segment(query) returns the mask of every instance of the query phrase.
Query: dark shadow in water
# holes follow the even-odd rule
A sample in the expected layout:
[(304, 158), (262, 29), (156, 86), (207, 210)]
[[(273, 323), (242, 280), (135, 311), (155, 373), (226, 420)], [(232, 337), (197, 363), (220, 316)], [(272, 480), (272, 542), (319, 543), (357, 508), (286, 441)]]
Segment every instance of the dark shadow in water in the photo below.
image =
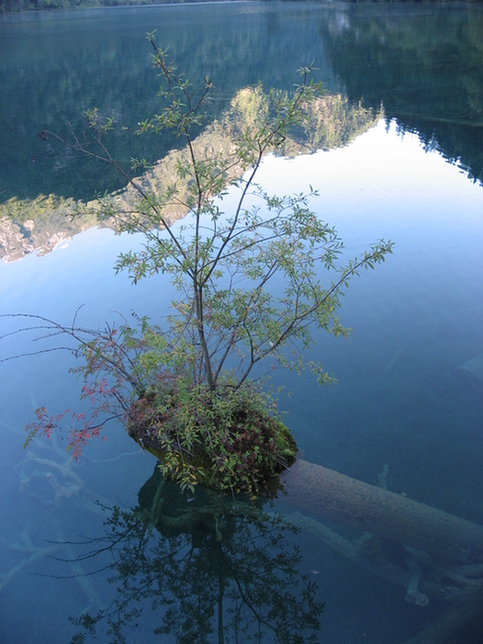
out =
[(128, 168), (132, 157), (144, 158), (151, 162), (161, 158), (179, 142), (172, 136), (138, 137), (135, 133), (138, 123), (162, 108), (155, 97), (160, 85), (158, 75), (151, 69), (151, 48), (145, 37), (146, 32), (156, 30), (159, 47), (168, 48), (172, 58), (195, 86), (208, 74), (217, 90), (208, 122), (225, 109), (237, 91), (260, 80), (266, 85), (289, 90), (297, 80), (296, 70), (316, 58), (319, 67), (324, 67), (316, 22), (306, 19), (300, 10), (255, 4), (242, 6), (232, 4), (178, 7), (121, 8), (117, 10), (69, 12), (11, 23), (0, 19), (0, 150), (0, 203), (12, 197), (35, 199), (41, 193), (90, 200), (96, 192), (112, 191), (123, 186), (117, 174), (102, 166), (93, 171), (92, 163), (74, 163), (67, 150), (64, 158), (51, 160), (37, 133), (43, 129), (59, 130), (67, 120), (78, 133), (85, 127), (80, 112), (97, 106), (102, 112), (109, 111), (120, 122), (109, 143), (113, 157)]
[(301, 558), (298, 548), (289, 542), (290, 534), (298, 531), (283, 521), (281, 516), (262, 509), (264, 500), (235, 500), (199, 488), (192, 498), (161, 478), (156, 467), (154, 473), (138, 493), (139, 506), (131, 511), (106, 507), (105, 535), (89, 542), (90, 551), (77, 560), (86, 561), (107, 552), (113, 556), (111, 583), (116, 585), (117, 593), (108, 607), (70, 619), (81, 629), (71, 641), (83, 643), (85, 636), (107, 632), (115, 635), (115, 642), (130, 641), (129, 633), (142, 622), (142, 630), (162, 636), (170, 636), (178, 643), (244, 641), (306, 643), (317, 642), (323, 604), (317, 601), (317, 585), (298, 572)]

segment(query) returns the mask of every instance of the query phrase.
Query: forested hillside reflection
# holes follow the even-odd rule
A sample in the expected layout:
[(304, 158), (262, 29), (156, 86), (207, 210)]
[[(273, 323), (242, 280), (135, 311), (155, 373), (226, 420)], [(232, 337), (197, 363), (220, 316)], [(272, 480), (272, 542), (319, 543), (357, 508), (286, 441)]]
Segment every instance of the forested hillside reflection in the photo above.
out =
[(13, 197), (34, 199), (43, 194), (89, 200), (95, 192), (121, 188), (120, 178), (113, 172), (96, 172), (91, 163), (75, 162), (66, 154), (65, 159), (46, 160), (46, 150), (37, 136), (41, 129), (59, 129), (67, 119), (79, 131), (84, 127), (80, 111), (95, 106), (112, 112), (121, 122), (111, 143), (114, 158), (128, 163), (132, 156), (155, 162), (177, 143), (171, 137), (136, 137), (135, 123), (155, 110), (158, 79), (150, 67), (150, 50), (144, 33), (157, 29), (157, 43), (169, 48), (172, 56), (193, 82), (209, 75), (218, 91), (211, 118), (219, 116), (240, 89), (259, 82), (285, 90), (293, 86), (296, 68), (315, 59), (319, 79), (324, 79), (330, 92), (339, 92), (344, 83), (350, 100), (358, 104), (359, 100), (379, 111), (382, 102), (388, 118), (397, 117), (400, 127), (418, 132), (428, 146), (437, 147), (449, 161), (461, 158), (471, 177), (482, 179), (483, 41), (483, 8), (478, 5), (449, 9), (443, 6), (373, 5), (273, 5), (265, 2), (222, 5), (146, 7), (115, 10), (27, 14), (0, 18), (0, 88), (2, 107), (0, 111), (0, 204)]
[[(0, 205), (0, 259), (15, 261), (34, 251), (44, 254), (49, 252), (61, 241), (98, 223), (96, 201), (85, 202), (67, 199), (52, 194), (47, 197), (42, 195), (34, 199), (22, 199), (12, 198)], [(377, 111), (349, 104), (347, 98), (339, 94), (327, 94), (312, 104), (304, 127), (286, 137), (284, 144), (277, 150), (278, 154), (290, 156), (319, 149), (329, 149), (342, 146), (372, 126), (381, 116)], [(227, 110), (205, 127), (195, 140), (195, 145), (201, 150), (206, 148), (226, 152), (232, 148), (234, 140), (245, 125), (249, 125), (256, 117), (261, 107), (261, 93), (252, 88), (244, 88), (236, 94)], [(176, 164), (184, 150), (175, 148), (169, 152), (138, 179), (144, 188), (154, 193), (161, 193), (171, 181), (176, 172)], [(132, 187), (111, 193), (119, 208), (128, 207), (136, 194)], [(74, 174), (80, 160), (65, 156), (62, 150), (51, 149), (53, 163), (71, 163)], [(172, 221), (184, 216), (186, 212), (166, 212), (167, 217)], [(94, 166), (91, 162), (91, 173), (95, 173)], [(116, 142), (116, 134), (110, 140)]]
[(78, 202), (90, 202), (96, 193), (112, 192), (125, 188), (117, 172), (87, 159), (74, 158), (70, 150), (55, 150), (37, 136), (41, 130), (63, 131), (66, 121), (80, 136), (85, 128), (81, 110), (96, 106), (115, 117), (117, 124), (108, 144), (113, 157), (128, 170), (132, 157), (143, 158), (154, 165), (182, 144), (168, 135), (137, 136), (137, 123), (159, 109), (157, 77), (150, 64), (150, 49), (144, 33), (157, 28), (157, 43), (169, 49), (171, 57), (194, 83), (208, 74), (218, 90), (201, 135), (208, 137), (222, 124), (226, 130), (229, 107), (260, 80), (267, 86), (287, 90), (297, 81), (296, 68), (315, 59), (317, 79), (324, 79), (329, 94), (314, 114), (304, 139), (294, 137), (283, 152), (290, 153), (341, 146), (369, 127), (383, 110), (388, 121), (395, 118), (400, 129), (417, 133), (428, 149), (437, 149), (449, 162), (461, 164), (471, 179), (483, 180), (483, 6), (351, 5), (236, 3), (178, 7), (123, 8), (119, 10), (29, 14), (0, 19), (0, 91), (3, 103), (0, 112), (0, 258), (15, 260), (36, 249), (46, 253), (63, 239), (97, 223), (92, 216), (70, 220), (67, 216)]
[[(40, 194), (54, 193), (59, 196), (90, 200), (96, 191), (113, 190), (122, 186), (116, 173), (93, 168), (92, 163), (76, 163), (66, 154), (65, 159), (49, 161), (37, 133), (43, 129), (60, 129), (67, 119), (78, 132), (85, 127), (81, 115), (82, 110), (97, 107), (103, 111), (110, 110), (120, 124), (110, 144), (114, 158), (129, 165), (130, 157), (145, 158), (150, 162), (158, 160), (178, 142), (172, 137), (139, 137), (135, 135), (136, 124), (151, 115), (159, 106), (156, 96), (160, 81), (151, 68), (151, 48), (145, 37), (147, 31), (157, 30), (156, 36), (158, 45), (169, 50), (171, 58), (194, 84), (208, 74), (217, 91), (211, 114), (212, 119), (225, 110), (238, 90), (261, 81), (268, 87), (290, 89), (297, 80), (296, 69), (316, 59), (320, 79), (330, 78), (331, 73), (325, 66), (318, 21), (308, 19), (303, 11), (248, 3), (243, 5), (127, 8), (114, 11), (88, 11), (57, 14), (26, 14), (13, 23), (5, 17), (0, 24), (0, 91), (3, 97), (0, 113), (0, 203), (12, 197), (34, 199)], [(336, 88), (330, 82), (326, 86), (332, 90)]]
[(371, 9), (350, 5), (332, 15), (323, 26), (323, 35), (328, 62), (345, 86), (349, 99), (377, 109), (382, 105), (388, 121), (395, 118), (401, 130), (417, 133), (428, 149), (436, 149), (450, 162), (459, 162), (471, 179), (483, 182), (483, 39), (483, 11), (481, 6), (442, 7), (384, 7), (379, 5)]

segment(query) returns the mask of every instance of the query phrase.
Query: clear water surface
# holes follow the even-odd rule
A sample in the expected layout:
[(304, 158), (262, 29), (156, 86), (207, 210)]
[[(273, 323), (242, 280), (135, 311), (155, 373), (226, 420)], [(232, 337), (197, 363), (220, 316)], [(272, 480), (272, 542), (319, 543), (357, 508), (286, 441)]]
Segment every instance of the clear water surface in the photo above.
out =
[[(74, 122), (80, 109), (94, 103), (133, 123), (149, 110), (156, 83), (150, 75), (144, 32), (157, 28), (159, 42), (170, 45), (177, 60), (191, 75), (209, 73), (222, 91), (211, 118), (216, 118), (236, 92), (261, 78), (267, 84), (289, 88), (295, 67), (314, 58), (330, 92), (372, 111), (373, 123), (312, 153), (266, 159), (260, 174), (261, 184), (277, 193), (300, 192), (310, 184), (320, 191), (313, 210), (337, 228), (351, 256), (383, 237), (396, 241), (395, 252), (384, 265), (354, 281), (343, 300), (342, 321), (354, 329), (347, 340), (318, 336), (313, 353), (338, 380), (338, 385), (321, 389), (306, 375), (275, 373), (274, 382), (285, 386), (279, 403), (306, 459), (376, 486), (385, 468), (387, 489), (482, 524), (483, 382), (471, 381), (459, 367), (483, 352), (483, 10), (473, 6), (344, 5), (243, 3), (33, 14), (0, 18), (0, 196), (4, 227), (16, 223), (22, 237), (22, 212), (43, 195), (89, 199), (96, 189), (120, 188), (117, 177), (95, 173), (83, 163), (46, 159), (35, 133), (68, 118)], [(240, 519), (220, 545), (213, 531), (162, 530), (140, 535), (133, 517), (130, 530), (108, 509), (117, 506), (128, 513), (146, 496), (137, 495), (154, 470), (152, 457), (141, 452), (118, 426), (107, 430), (107, 441), (89, 445), (79, 463), (72, 463), (59, 438), (36, 442), (25, 453), (23, 428), (40, 404), (56, 412), (78, 406), (79, 382), (66, 373), (74, 358), (67, 352), (52, 352), (1, 363), (0, 540), (0, 643), (11, 644), (66, 643), (81, 630), (68, 619), (115, 606), (118, 632), (99, 622), (99, 641), (155, 642), (244, 642), (258, 635), (257, 618), (275, 619), (277, 610), (295, 620), (290, 642), (298, 631), (328, 644), (399, 644), (409, 641), (443, 615), (450, 605), (435, 598), (424, 608), (404, 601), (405, 589), (368, 572), (330, 547), (310, 523), (295, 535), (274, 525), (271, 539), (258, 523)], [(169, 300), (169, 288), (158, 279), (134, 286), (112, 269), (117, 253), (141, 242), (92, 227), (62, 242), (47, 254), (25, 253), (21, 260), (0, 262), (0, 313), (40, 314), (67, 323), (80, 305), (81, 324), (97, 326), (131, 310), (159, 317)], [(118, 536), (129, 574), (122, 583), (109, 583), (112, 550), (82, 559), (83, 554), (104, 548), (110, 541), (97, 541), (109, 531)], [(112, 143), (120, 155), (145, 154), (153, 160), (162, 156), (174, 142), (165, 139), (154, 149), (127, 134)], [(0, 343), (1, 357), (38, 350), (27, 335), (5, 336)], [(477, 610), (455, 640), (440, 634), (438, 641), (482, 642)], [(330, 523), (330, 527), (348, 540), (360, 538), (358, 531)], [(15, 330), (23, 323), (18, 319), (1, 319), (1, 335)], [(175, 493), (166, 502), (166, 515), (179, 516)], [(237, 584), (246, 592), (245, 603), (227, 592)], [(304, 574), (314, 586), (314, 595), (302, 595)], [(261, 642), (278, 642), (273, 631), (265, 629)], [(224, 637), (217, 610), (224, 603)], [(287, 514), (292, 509), (276, 502), (274, 510)], [(316, 602), (326, 602), (320, 615)]]

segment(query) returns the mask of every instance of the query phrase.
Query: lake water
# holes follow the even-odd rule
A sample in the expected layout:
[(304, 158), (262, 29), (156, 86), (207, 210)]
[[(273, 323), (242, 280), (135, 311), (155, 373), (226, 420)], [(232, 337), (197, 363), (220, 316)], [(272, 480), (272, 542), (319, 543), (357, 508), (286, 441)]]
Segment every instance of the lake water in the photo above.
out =
[[(157, 38), (193, 79), (208, 73), (219, 90), (210, 119), (217, 119), (240, 90), (261, 80), (267, 85), (289, 89), (297, 67), (313, 60), (341, 112), (309, 154), (305, 147), (293, 158), (269, 157), (258, 176), (264, 187), (280, 194), (318, 188), (312, 209), (338, 229), (350, 257), (384, 236), (395, 241), (394, 253), (385, 264), (353, 281), (342, 302), (341, 321), (354, 330), (347, 340), (317, 335), (313, 354), (339, 382), (329, 388), (319, 388), (308, 375), (275, 373), (274, 384), (285, 386), (279, 404), (306, 460), (408, 497), (483, 525), (483, 381), (459, 368), (483, 353), (483, 9), (477, 6), (304, 4), (287, 2), (164, 6), (0, 17), (0, 249), (0, 312), (42, 315), (68, 324), (81, 304), (80, 323), (96, 327), (132, 310), (155, 317), (166, 309), (166, 287), (153, 279), (134, 286), (112, 270), (117, 254), (142, 241), (91, 226), (80, 232), (62, 215), (63, 199), (92, 199), (94, 192), (122, 188), (119, 178), (75, 159), (51, 155), (36, 135), (41, 128), (60, 129), (65, 119), (80, 128), (79, 111), (90, 105), (112, 109), (129, 127), (150, 112), (157, 83), (150, 66), (145, 32), (157, 29)], [(407, 589), (371, 573), (335, 549), (321, 535), (312, 517), (296, 535), (273, 523), (274, 512), (296, 519), (291, 507), (276, 501), (264, 523), (247, 516), (229, 524), (220, 543), (215, 527), (162, 528), (147, 534), (130, 510), (152, 503), (146, 483), (155, 468), (152, 457), (141, 452), (118, 426), (106, 430), (108, 440), (89, 445), (78, 463), (71, 462), (60, 437), (33, 443), (25, 453), (23, 428), (40, 404), (55, 412), (78, 406), (80, 382), (67, 373), (74, 360), (68, 352), (51, 352), (0, 363), (0, 429), (3, 440), (0, 455), (0, 642), (8, 644), (68, 643), (83, 629), (68, 619), (111, 609), (110, 618), (96, 624), (100, 642), (321, 642), (329, 644), (483, 642), (482, 614), (472, 594), (460, 603), (432, 597), (424, 608), (404, 601)], [(165, 137), (155, 145), (119, 129), (111, 144), (122, 162), (137, 154), (156, 162), (176, 143)], [(26, 324), (19, 318), (0, 319), (0, 357), (33, 352), (43, 347), (28, 334), (6, 335)], [(179, 518), (181, 509), (203, 507), (169, 490), (165, 515)], [(331, 522), (326, 525), (350, 542), (362, 536), (357, 530)], [(113, 557), (122, 558), (124, 576), (111, 583)], [(280, 641), (271, 627), (284, 622), (288, 636)], [(392, 562), (404, 568), (401, 551), (394, 548)], [(467, 608), (460, 631), (450, 629)], [(416, 635), (433, 624), (431, 639)], [(423, 564), (423, 580), (434, 569)], [(304, 594), (304, 574), (312, 590)], [(112, 514), (115, 505), (127, 514)], [(438, 636), (436, 625), (447, 619)]]

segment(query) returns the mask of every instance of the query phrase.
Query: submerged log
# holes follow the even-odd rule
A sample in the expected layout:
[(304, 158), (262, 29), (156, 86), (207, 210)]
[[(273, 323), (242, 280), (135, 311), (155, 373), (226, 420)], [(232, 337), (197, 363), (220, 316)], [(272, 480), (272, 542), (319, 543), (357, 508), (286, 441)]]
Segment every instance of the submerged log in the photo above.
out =
[(395, 493), (354, 479), (316, 464), (299, 460), (282, 476), (286, 494), (280, 496), (280, 500), (302, 512), (337, 521), (413, 548), (419, 549), (437, 557), (460, 562), (483, 562), (483, 526), (458, 517)]
[(458, 633), (465, 625), (483, 612), (482, 603), (472, 602), (467, 604), (460, 604), (452, 605), (444, 611), (430, 624), (416, 635), (403, 644), (444, 644), (449, 642), (468, 641), (458, 638)]

